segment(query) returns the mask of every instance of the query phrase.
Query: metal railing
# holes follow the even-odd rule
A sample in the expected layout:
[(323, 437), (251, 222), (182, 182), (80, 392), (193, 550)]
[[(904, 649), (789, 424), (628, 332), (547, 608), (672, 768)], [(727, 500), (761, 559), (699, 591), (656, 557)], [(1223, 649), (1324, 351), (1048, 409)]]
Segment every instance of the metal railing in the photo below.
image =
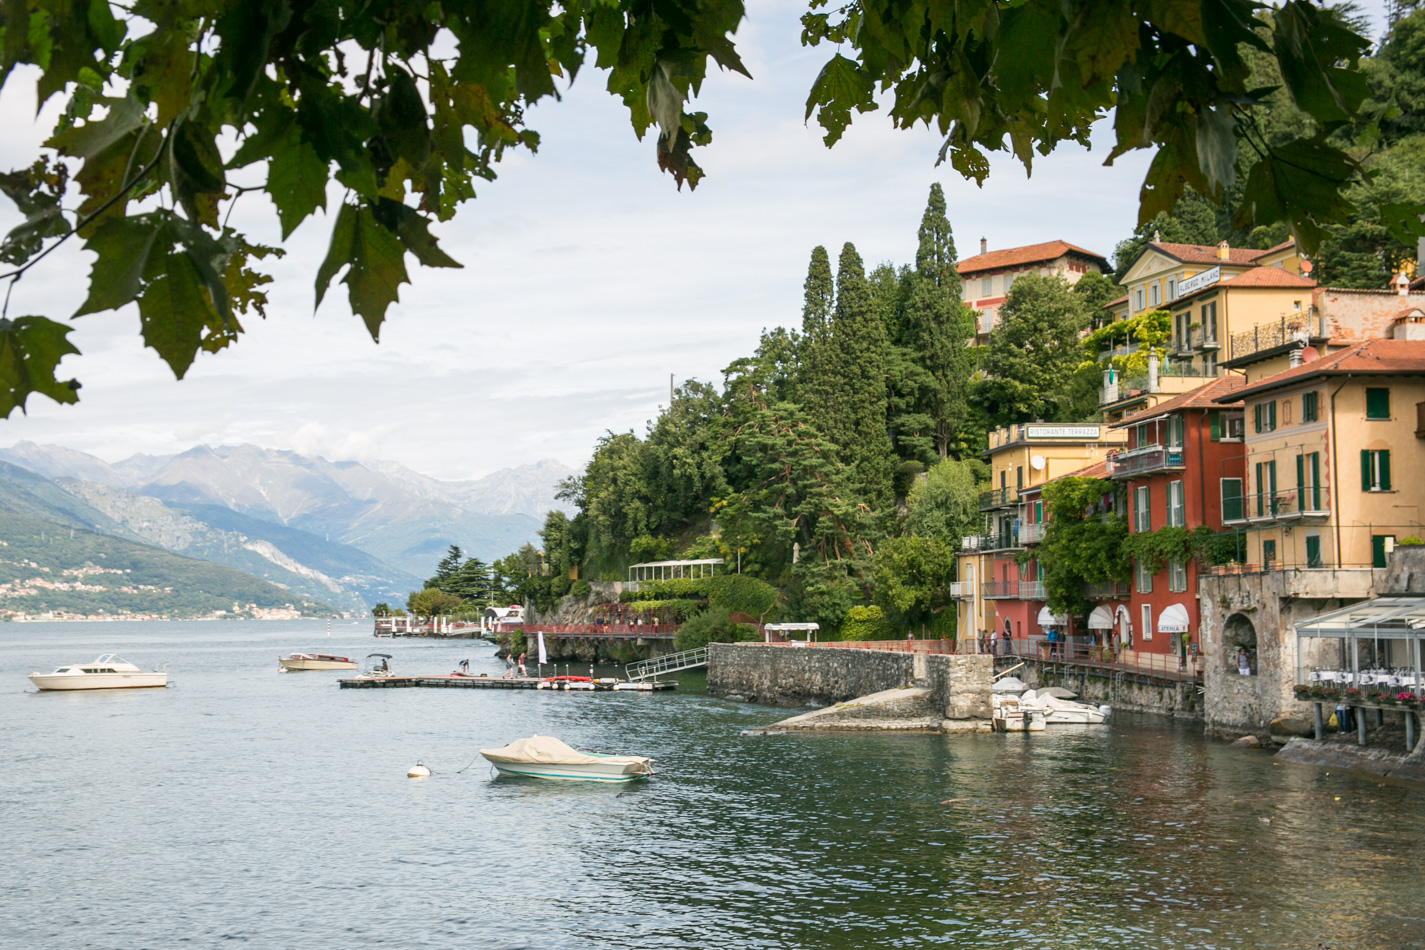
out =
[(1110, 454), (1107, 459), (1108, 476), (1121, 478), (1161, 471), (1180, 470), (1185, 468), (1184, 454), (1182, 447), (1167, 447), (1160, 445), (1151, 445), (1131, 450)]
[(631, 681), (638, 681), (706, 665), (708, 661), (708, 649), (703, 647), (693, 649), (656, 657), (626, 666), (627, 678)]
[(536, 632), (543, 632), (548, 639), (673, 639), (680, 626), (676, 624), (562, 624), (558, 625), (526, 624), (526, 637), (532, 636)]
[(1022, 544), (1038, 543), (1043, 539), (1047, 523), (1040, 523), (1029, 522), (1020, 524), (1018, 531), (1018, 541)]
[(967, 550), (973, 550), (983, 552), (1011, 549), (1020, 546), (1019, 534), (1017, 530), (1011, 530), (1005, 532), (975, 536), (973, 545), (965, 545), (962, 538), (962, 549)]
[(1020, 581), (1018, 587), (1018, 597), (1022, 600), (1026, 600), (1041, 601), (1045, 599), (1045, 588), (1042, 581)]
[(955, 599), (969, 599), (973, 598), (975, 585), (971, 582), (954, 581), (950, 583), (950, 596)]
[(1237, 359), (1294, 343), (1307, 344), (1312, 336), (1325, 336), (1324, 323), (1324, 314), (1314, 319), (1310, 313), (1301, 312), (1288, 317), (1283, 315), (1278, 321), (1258, 325), (1246, 331), (1231, 336), (1230, 358)]
[(985, 510), (1012, 505), (1017, 502), (1019, 493), (1018, 488), (1002, 488), (979, 493), (979, 510)]
[(1085, 583), (1082, 587), (1083, 595), (1091, 600), (1100, 599), (1119, 599), (1131, 596), (1131, 588), (1130, 583), (1111, 581), (1099, 583)]
[(1289, 489), (1272, 492), (1258, 492), (1248, 496), (1250, 520), (1257, 521), (1274, 519), (1279, 520), (1289, 520), (1312, 517), (1329, 517), (1329, 495), (1318, 486), (1301, 489)]
[(1004, 581), (1002, 582), (987, 582), (982, 585), (982, 596), (988, 599), (1018, 597), (1018, 582), (1012, 581)]

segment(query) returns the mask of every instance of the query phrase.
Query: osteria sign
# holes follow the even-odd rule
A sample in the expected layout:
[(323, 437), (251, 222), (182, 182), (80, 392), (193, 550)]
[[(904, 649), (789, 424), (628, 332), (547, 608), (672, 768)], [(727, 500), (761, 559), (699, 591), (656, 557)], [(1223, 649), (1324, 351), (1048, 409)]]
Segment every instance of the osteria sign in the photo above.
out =
[(1026, 439), (1088, 439), (1095, 440), (1099, 438), (1101, 427), (1097, 425), (1070, 425), (1036, 424), (1024, 426), (1024, 434)]

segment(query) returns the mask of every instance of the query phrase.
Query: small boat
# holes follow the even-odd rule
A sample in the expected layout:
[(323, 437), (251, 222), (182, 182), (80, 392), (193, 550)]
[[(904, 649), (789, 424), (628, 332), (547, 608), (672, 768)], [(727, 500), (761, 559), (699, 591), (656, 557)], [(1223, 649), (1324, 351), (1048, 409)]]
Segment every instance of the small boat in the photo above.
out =
[(1046, 724), (1103, 724), (1111, 713), (1111, 707), (1107, 705), (1096, 705), (1064, 699), (1048, 691), (1027, 690), (1020, 698), (1020, 706), (1027, 710), (1034, 710), (1042, 714)]
[(359, 678), (381, 678), (390, 677), (394, 675), (389, 668), (389, 662), (391, 655), (378, 653), (374, 653), (367, 656), (367, 667), (359, 674)]
[(551, 737), (535, 736), (518, 740), (498, 749), (481, 749), (479, 753), (503, 775), (572, 781), (626, 782), (653, 775), (653, 759), (640, 756), (587, 753), (576, 750), (559, 740)]
[(91, 663), (58, 667), (51, 673), (32, 672), (28, 678), (39, 690), (73, 690), (165, 687), (167, 683), (167, 669), (160, 668), (148, 673), (114, 654), (104, 654)]
[(279, 658), (279, 662), (284, 670), (291, 671), (322, 670), (350, 670), (358, 668), (358, 663), (347, 657), (334, 655), (318, 654), (295, 653), (289, 656)]

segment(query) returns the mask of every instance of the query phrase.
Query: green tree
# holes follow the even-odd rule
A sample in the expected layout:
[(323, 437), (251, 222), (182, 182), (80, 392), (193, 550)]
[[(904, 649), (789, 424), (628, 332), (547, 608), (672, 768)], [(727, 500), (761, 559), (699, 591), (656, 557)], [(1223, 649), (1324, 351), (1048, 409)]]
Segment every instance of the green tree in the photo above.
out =
[(386, 602), (376, 603), (372, 610), (373, 617), (387, 617), (391, 616), (391, 609)]
[(893, 639), (896, 633), (878, 605), (851, 607), (840, 625), (840, 639), (846, 641), (881, 641)]
[(905, 526), (908, 533), (917, 537), (939, 541), (954, 551), (959, 550), (963, 536), (976, 533), (981, 523), (978, 501), (979, 492), (987, 486), (988, 474), (985, 464), (976, 459), (959, 460), (947, 459), (929, 469), (925, 479), (912, 487), (908, 499), (908, 510)]
[(480, 604), (492, 601), (495, 591), (492, 581), (491, 568), (478, 558), (467, 558), (446, 590), (460, 598), (464, 602), (472, 604)]
[(450, 593), (434, 588), (426, 588), (421, 591), (411, 593), (408, 597), (406, 605), (410, 615), (426, 620), (433, 620), (437, 617), (450, 615), (463, 604), (460, 598)]
[(1087, 311), (1096, 317), (1104, 305), (1113, 300), (1124, 295), (1124, 289), (1110, 277), (1095, 271), (1091, 271), (1081, 276), (1079, 280), (1073, 284), (1073, 292), (1084, 300)]
[(1043, 573), (1047, 605), (1053, 613), (1084, 618), (1094, 606), (1083, 591), (1085, 585), (1127, 580), (1132, 568), (1126, 553), (1127, 527), (1124, 519), (1115, 513), (1114, 495), (1120, 488), (1112, 481), (1069, 476), (1047, 483), (1041, 491), (1047, 519), (1043, 540), (1033, 553)]
[(1171, 212), (1160, 212), (1150, 220), (1136, 227), (1132, 237), (1118, 243), (1114, 251), (1115, 281), (1122, 279), (1128, 270), (1152, 241), (1212, 246), (1220, 241), (1217, 217), (1212, 207), (1195, 193), (1189, 193), (1175, 204)]
[(435, 573), (431, 578), (427, 579), (425, 587), (443, 590), (448, 590), (459, 572), (463, 558), (463, 552), (459, 546), (452, 544), (443, 558), (438, 562)]
[(987, 377), (977, 383), (972, 396), (990, 421), (998, 425), (1034, 421), (1080, 421), (1072, 387), (1073, 376), (1082, 362), (1079, 335), (1089, 325), (1084, 299), (1074, 294), (1068, 284), (1057, 276), (1026, 274), (1016, 279), (1001, 310), (1002, 325), (992, 334), (981, 365)]
[(836, 414), (825, 420), (829, 435), (839, 448), (842, 459), (853, 473), (854, 482), (873, 510), (882, 511), (891, 503), (891, 471), (894, 454), (886, 430), (887, 405), (884, 358), (886, 343), (884, 326), (873, 308), (862, 261), (854, 246), (848, 242), (843, 248), (837, 266), (835, 315), (832, 324), (832, 341), (838, 373), (829, 403)]
[[(243, 332), (239, 317), (265, 312), (263, 260), (278, 254), (228, 225), (229, 212), (257, 171), (284, 239), (326, 202), (332, 178), (341, 186), (328, 253), (316, 274), (317, 303), (343, 270), (349, 304), (375, 338), (408, 275), (406, 256), (432, 268), (460, 266), (439, 247), (430, 225), (450, 219), (509, 150), (536, 149), (540, 137), (524, 120), (591, 61), (627, 108), (636, 135), (653, 130), (658, 166), (694, 188), (703, 175), (691, 151), (712, 141), (706, 113), (688, 111), (710, 64), (746, 74), (732, 39), (745, 14), (741, 0), (707, 0), (694, 4), (532, 2), (495, 7), (396, 0), (378, 7), (201, 0), (169, 5), (98, 0), (31, 0), (3, 6), (0, 81), (33, 83), (40, 107), (58, 93), (70, 96), (41, 159), (4, 179), (26, 219), (3, 243), (10, 279), (75, 233), (97, 257), (83, 314), (138, 304), (142, 337), (182, 378), (198, 352), (223, 350)], [(1108, 15), (1092, 0), (1030, 0), (1012, 5), (974, 0), (948, 17), (934, 5), (904, 8), (878, 0), (853, 0), (833, 11), (814, 3), (803, 18), (803, 43), (837, 47), (810, 89), (807, 105), (834, 144), (856, 113), (878, 110), (877, 92), (897, 91), (887, 111), (897, 127), (932, 122), (945, 137), (942, 154), (961, 175), (981, 182), (990, 170), (986, 151), (1010, 150), (1025, 166), (1065, 141), (1086, 144), (1093, 123), (1112, 114), (1116, 156), (1138, 148), (1157, 148), (1139, 196), (1141, 222), (1171, 209), (1189, 188), (1217, 203), (1236, 183), (1238, 142), (1261, 152), (1241, 190), (1238, 216), (1245, 227), (1283, 220), (1313, 250), (1326, 224), (1348, 222), (1353, 208), (1339, 195), (1358, 167), (1324, 132), (1358, 119), (1370, 89), (1356, 65), (1367, 44), (1335, 11), (1297, 0), (1276, 7), (1266, 36), (1245, 1), (1206, 15), (1197, 0), (1174, 0)], [(44, 316), (0, 319), (0, 407), (6, 416), (35, 392), (72, 403), (78, 385), (55, 378), (72, 327)], [(1255, 87), (1244, 49), (1275, 59), (1291, 100), (1321, 129), (1278, 144), (1262, 142), (1255, 129), (1274, 87)]]
[(797, 385), (800, 401), (820, 433), (836, 444), (840, 431), (839, 418), (844, 408), (837, 401), (841, 393), (841, 369), (838, 353), (832, 341), (832, 322), (835, 303), (835, 292), (829, 256), (825, 248), (819, 245), (812, 250), (804, 287), (804, 293), (799, 370)]
[(935, 616), (954, 605), (949, 592), (955, 569), (954, 548), (938, 539), (911, 536), (884, 539), (876, 550), (873, 568), (873, 601), (901, 626), (912, 630), (931, 622)]

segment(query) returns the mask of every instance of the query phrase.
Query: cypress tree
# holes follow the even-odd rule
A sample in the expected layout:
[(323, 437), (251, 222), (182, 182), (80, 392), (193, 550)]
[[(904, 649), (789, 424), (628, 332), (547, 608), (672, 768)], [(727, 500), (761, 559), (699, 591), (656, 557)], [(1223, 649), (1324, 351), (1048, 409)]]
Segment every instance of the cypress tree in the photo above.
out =
[(835, 414), (832, 408), (839, 387), (836, 354), (832, 344), (832, 322), (834, 299), (833, 279), (828, 253), (822, 245), (812, 250), (808, 272), (804, 285), (804, 303), (799, 378), (800, 395), (810, 421), (822, 435), (834, 442)]
[(832, 344), (837, 357), (837, 387), (827, 407), (833, 426), (832, 437), (842, 449), (841, 456), (873, 510), (885, 510), (891, 501), (893, 453), (886, 427), (887, 399), (885, 376), (886, 328), (872, 304), (870, 286), (866, 280), (863, 263), (853, 244), (847, 242), (842, 249), (838, 265), (835, 314), (832, 324)]
[(931, 382), (923, 388), (921, 411), (932, 420), (936, 453), (943, 459), (949, 454), (951, 446), (963, 440), (957, 438), (969, 415), (968, 392), (974, 357), (968, 345), (974, 333), (974, 315), (961, 301), (962, 284), (955, 266), (955, 247), (941, 186), (933, 183), (920, 227), (915, 271), (911, 274), (905, 314), (906, 340)]

